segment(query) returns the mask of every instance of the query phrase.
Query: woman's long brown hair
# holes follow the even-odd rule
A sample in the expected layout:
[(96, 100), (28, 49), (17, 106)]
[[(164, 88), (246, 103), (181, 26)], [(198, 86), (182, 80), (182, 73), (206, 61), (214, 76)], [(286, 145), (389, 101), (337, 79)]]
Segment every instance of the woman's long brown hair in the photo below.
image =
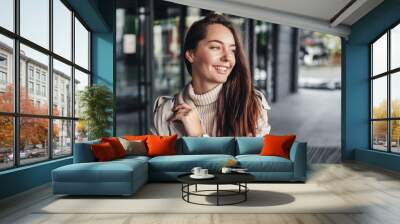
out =
[[(222, 15), (215, 14), (211, 14), (194, 23), (189, 29), (184, 42), (183, 51), (183, 56), (186, 51), (196, 49), (198, 42), (205, 38), (207, 33), (207, 26), (213, 24), (220, 24), (228, 28), (231, 32), (234, 38), (236, 46), (236, 62), (227, 80), (224, 84), (217, 100), (217, 115), (216, 119), (217, 125), (217, 136), (255, 136), (261, 106), (254, 91), (248, 61), (244, 52), (243, 46), (235, 29), (232, 23)], [(186, 66), (190, 74), (192, 73), (191, 64), (184, 56)]]

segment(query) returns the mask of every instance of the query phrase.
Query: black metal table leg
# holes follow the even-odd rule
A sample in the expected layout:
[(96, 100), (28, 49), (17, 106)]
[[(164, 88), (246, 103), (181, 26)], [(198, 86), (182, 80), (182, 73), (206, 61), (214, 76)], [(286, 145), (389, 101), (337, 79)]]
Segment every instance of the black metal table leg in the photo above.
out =
[(247, 181), (245, 184), (245, 200), (243, 201), (247, 201), (247, 194), (248, 190), (247, 185)]
[(219, 184), (217, 184), (217, 206), (219, 206)]
[(188, 192), (187, 197), (187, 201), (190, 202), (189, 198), (190, 192), (190, 184), (188, 184), (187, 189)]
[(182, 183), (181, 187), (182, 199), (184, 199), (184, 184)]

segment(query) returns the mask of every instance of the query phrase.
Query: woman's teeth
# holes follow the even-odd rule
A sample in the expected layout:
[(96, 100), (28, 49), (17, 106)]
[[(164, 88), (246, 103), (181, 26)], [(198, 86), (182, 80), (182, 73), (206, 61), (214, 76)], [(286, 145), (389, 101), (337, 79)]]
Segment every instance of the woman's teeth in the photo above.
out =
[(229, 69), (227, 67), (223, 66), (214, 66), (214, 68), (219, 72), (224, 73)]

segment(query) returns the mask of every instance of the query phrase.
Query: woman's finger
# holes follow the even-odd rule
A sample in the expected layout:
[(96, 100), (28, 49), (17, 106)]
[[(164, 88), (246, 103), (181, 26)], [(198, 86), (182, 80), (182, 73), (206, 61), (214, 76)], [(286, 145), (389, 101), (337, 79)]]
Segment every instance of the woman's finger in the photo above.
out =
[(184, 103), (185, 104), (180, 104), (174, 107), (173, 110), (174, 111), (176, 111), (182, 109), (192, 109), (189, 105)]
[(172, 121), (180, 120), (180, 122), (183, 118), (185, 116), (191, 111), (189, 110), (182, 109), (174, 113), (174, 115), (170, 118), (167, 120), (171, 122)]
[(187, 114), (188, 113), (193, 109), (182, 108), (180, 109), (179, 109), (174, 112), (175, 114), (180, 113)]

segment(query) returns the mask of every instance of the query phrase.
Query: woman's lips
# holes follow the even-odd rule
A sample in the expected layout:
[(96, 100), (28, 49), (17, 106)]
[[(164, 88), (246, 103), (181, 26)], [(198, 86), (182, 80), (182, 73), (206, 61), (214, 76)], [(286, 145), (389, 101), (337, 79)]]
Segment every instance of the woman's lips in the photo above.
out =
[(223, 73), (224, 74), (228, 72), (229, 68), (230, 67), (217, 65), (215, 66), (213, 66), (216, 70), (218, 73)]

